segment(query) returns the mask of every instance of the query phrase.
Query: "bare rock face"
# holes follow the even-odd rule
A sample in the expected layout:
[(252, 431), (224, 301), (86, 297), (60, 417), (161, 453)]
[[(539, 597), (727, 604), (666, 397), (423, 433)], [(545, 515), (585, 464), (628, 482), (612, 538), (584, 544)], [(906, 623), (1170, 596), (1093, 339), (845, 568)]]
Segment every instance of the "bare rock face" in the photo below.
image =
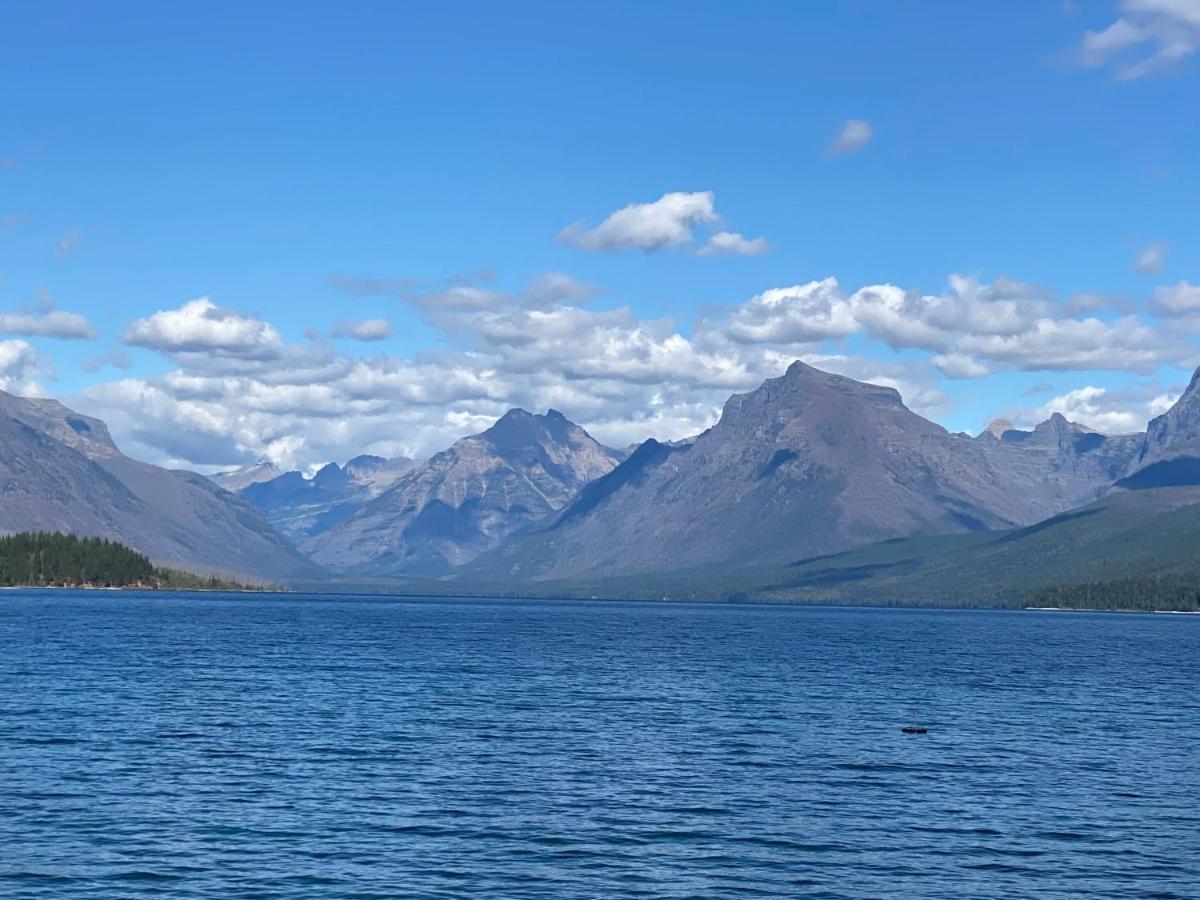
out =
[(897, 391), (826, 373), (797, 362), (780, 378), (771, 379), (751, 393), (730, 397), (718, 423), (689, 443), (673, 447), (651, 441), (636, 450), (620, 466), (591, 486), (547, 526), (464, 567), (463, 577), (550, 579), (626, 575), (690, 568), (727, 572), (748, 564), (784, 563), (892, 538), (1027, 525), (1093, 498), (1136, 450), (1140, 436), (1112, 440), (1056, 418), (1029, 433), (1009, 429), (975, 438), (951, 433), (905, 408)]
[(1120, 487), (1135, 489), (1139, 488), (1193, 485), (1200, 484), (1200, 369), (1197, 369), (1185, 391), (1171, 409), (1151, 421), (1143, 443), (1125, 478), (1118, 483)]
[(244, 577), (275, 579), (318, 574), (320, 570), (296, 553), (251, 506), (195, 473), (167, 470), (128, 458), (119, 451), (102, 421), (76, 413), (54, 400), (19, 398), (0, 391), (0, 532), (55, 531), (115, 539), (147, 555), (155, 562), (199, 572), (227, 573)]
[(297, 471), (278, 474), (273, 478), (250, 484), (240, 490), (239, 494), (258, 508), (276, 529), (295, 544), (308, 540), (347, 520), (366, 504), (388, 488), (417, 464), (406, 457), (387, 458), (365, 455), (350, 459), (343, 468), (331, 462), (309, 479)]
[(318, 534), (301, 545), (319, 563), (334, 571), (361, 574), (439, 574), (470, 560), (567, 505), (585, 484), (611, 471), (618, 462), (618, 454), (595, 441), (588, 433), (553, 409), (541, 416), (514, 408), (482, 434), (467, 437), (408, 472), (346, 520)]

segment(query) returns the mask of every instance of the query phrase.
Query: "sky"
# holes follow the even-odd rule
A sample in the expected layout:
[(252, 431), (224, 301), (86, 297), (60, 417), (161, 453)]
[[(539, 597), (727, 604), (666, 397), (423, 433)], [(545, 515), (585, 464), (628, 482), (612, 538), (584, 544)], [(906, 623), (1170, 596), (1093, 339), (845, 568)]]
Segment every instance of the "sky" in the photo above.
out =
[(560, 410), (612, 446), (692, 435), (714, 423), (726, 398), (782, 373), (792, 359), (899, 389), (910, 407), (951, 429), (975, 433), (999, 415), (1028, 427), (1055, 411), (1105, 432), (1139, 431), (1179, 395), (1200, 357), (1200, 0), (1024, 0), (1003, 4), (949, 2), (531, 3), (49, 3), (8, 9), (0, 54), (0, 389), (56, 399), (107, 421), (125, 452), (154, 463), (211, 471), (266, 460), (301, 470), (362, 454), (427, 456), (484, 427), (510, 407)]

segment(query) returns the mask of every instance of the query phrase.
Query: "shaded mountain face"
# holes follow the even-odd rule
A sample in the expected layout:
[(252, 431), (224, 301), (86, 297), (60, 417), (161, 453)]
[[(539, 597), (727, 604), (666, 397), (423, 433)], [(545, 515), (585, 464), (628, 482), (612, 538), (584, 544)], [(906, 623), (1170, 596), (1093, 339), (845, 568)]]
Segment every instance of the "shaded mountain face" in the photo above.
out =
[(1032, 523), (1093, 498), (1136, 450), (1140, 437), (1112, 439), (1093, 434), (1058, 417), (1031, 432), (974, 438), (949, 433), (905, 408), (897, 391), (818, 371), (797, 361), (784, 375), (727, 402), (718, 423), (693, 441), (676, 447), (648, 441), (608, 475), (588, 487), (549, 525), (464, 567), (461, 577), (550, 579), (626, 575), (705, 567), (726, 572), (750, 565), (787, 562), (899, 537), (1002, 528)]
[(198, 474), (164, 469), (130, 459), (119, 451), (102, 421), (75, 413), (56, 401), (20, 398), (0, 392), (0, 530), (6, 533), (41, 530), (113, 538), (145, 554), (155, 562), (200, 572), (217, 572), (272, 579), (319, 574), (319, 569), (300, 556), (275, 532), (256, 509)]
[(277, 530), (295, 544), (303, 542), (350, 518), (365, 504), (380, 494), (417, 464), (404, 456), (391, 459), (365, 455), (350, 459), (343, 468), (331, 462), (310, 478), (305, 478), (297, 471), (283, 473), (271, 479), (250, 484), (240, 490), (240, 495), (259, 509)]
[(318, 562), (334, 571), (367, 574), (438, 574), (466, 562), (567, 505), (583, 486), (614, 469), (620, 454), (597, 443), (588, 433), (553, 409), (541, 416), (514, 408), (483, 433), (465, 438), (408, 472), (345, 521), (336, 524), (300, 545)]
[(1197, 369), (1185, 391), (1171, 409), (1151, 421), (1143, 444), (1127, 476), (1118, 483), (1120, 487), (1132, 489), (1200, 484), (1200, 369)]

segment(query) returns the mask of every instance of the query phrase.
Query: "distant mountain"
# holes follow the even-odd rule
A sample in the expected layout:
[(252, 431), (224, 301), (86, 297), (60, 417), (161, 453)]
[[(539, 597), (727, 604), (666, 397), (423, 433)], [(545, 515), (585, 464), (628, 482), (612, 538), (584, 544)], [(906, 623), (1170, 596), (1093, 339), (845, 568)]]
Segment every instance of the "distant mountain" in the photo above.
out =
[(343, 468), (333, 462), (323, 467), (311, 478), (306, 478), (298, 471), (287, 472), (268, 480), (261, 480), (247, 485), (239, 491), (240, 495), (261, 510), (274, 527), (295, 544), (305, 541), (348, 519), (365, 504), (380, 494), (416, 465), (414, 461), (405, 457), (387, 458), (364, 455), (350, 459)]
[(614, 470), (582, 490), (575, 502), (538, 530), (463, 567), (461, 579), (560, 580), (659, 573), (703, 567), (722, 572), (791, 561), (894, 538), (996, 529), (1028, 524), (1096, 498), (1125, 468), (1140, 444), (1140, 436), (1109, 438), (1054, 417), (1030, 433), (1005, 430), (975, 438), (950, 433), (905, 408), (897, 391), (825, 373), (797, 361), (783, 377), (767, 380), (758, 390), (729, 398), (718, 423), (692, 441), (675, 447), (648, 440)]
[(224, 489), (233, 493), (237, 493), (254, 484), (271, 480), (278, 477), (282, 474), (281, 470), (268, 460), (262, 460), (252, 465), (233, 470), (212, 474), (207, 477)]
[(78, 414), (54, 400), (19, 398), (0, 391), (0, 533), (53, 531), (118, 540), (158, 562), (185, 569), (276, 579), (319, 574), (320, 570), (289, 547), (254, 507), (194, 473), (168, 470), (129, 459), (117, 449), (103, 421)]
[(301, 545), (316, 561), (334, 571), (362, 574), (436, 574), (474, 558), (567, 505), (583, 486), (613, 470), (621, 455), (595, 441), (588, 433), (553, 409), (541, 416), (514, 408), (483, 433), (459, 440), (453, 446), (412, 469), (346, 520), (312, 537)]
[(1083, 425), (1071, 422), (1057, 412), (1030, 431), (1020, 431), (1010, 427), (999, 429), (1000, 423), (994, 422), (977, 439), (991, 463), (1014, 490), (1031, 500), (1032, 521), (1095, 500), (1109, 491), (1113, 482), (1125, 475), (1144, 443), (1145, 435), (1140, 433), (1112, 436), (1099, 433)]

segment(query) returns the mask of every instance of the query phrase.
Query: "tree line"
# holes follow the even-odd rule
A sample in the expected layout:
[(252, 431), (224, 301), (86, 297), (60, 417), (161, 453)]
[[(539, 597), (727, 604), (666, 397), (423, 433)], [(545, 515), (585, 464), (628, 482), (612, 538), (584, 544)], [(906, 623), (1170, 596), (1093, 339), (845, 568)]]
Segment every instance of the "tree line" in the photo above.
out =
[(1200, 573), (1184, 572), (1089, 583), (1053, 586), (1036, 591), (1027, 598), (1025, 606), (1115, 610), (1200, 611)]
[(247, 590), (247, 586), (234, 581), (154, 566), (148, 557), (118, 542), (103, 538), (78, 536), (53, 532), (34, 532), (0, 536), (0, 587), (139, 587), (172, 589)]

